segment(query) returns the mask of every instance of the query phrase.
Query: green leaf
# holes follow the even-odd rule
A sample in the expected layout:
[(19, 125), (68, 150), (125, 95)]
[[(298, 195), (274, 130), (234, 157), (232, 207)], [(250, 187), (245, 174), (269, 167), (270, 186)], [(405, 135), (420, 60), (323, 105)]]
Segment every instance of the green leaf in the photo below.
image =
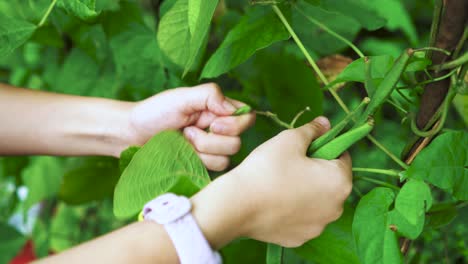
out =
[(395, 208), (411, 225), (416, 225), (418, 221), (421, 217), (424, 219), (425, 212), (429, 210), (432, 205), (432, 199), (430, 187), (424, 182), (419, 180), (408, 180), (403, 186), (397, 196), (395, 200)]
[(281, 22), (271, 10), (258, 7), (252, 7), (241, 20), (228, 34), (220, 46), (207, 62), (201, 74), (201, 78), (213, 78), (227, 72), (231, 69), (244, 62), (258, 50), (265, 48), (276, 42), (289, 38), (289, 34), (284, 27)]
[[(359, 0), (321, 0), (321, 7), (327, 10), (340, 13), (353, 19), (358, 22), (364, 27), (368, 30), (374, 30), (378, 29), (382, 27), (387, 23), (386, 19), (382, 15), (375, 11), (372, 5), (370, 3), (373, 1)], [(374, 1), (379, 3), (382, 1)]]
[[(117, 74), (122, 81), (138, 89), (150, 90), (153, 94), (162, 90), (166, 79), (159, 48), (153, 31), (141, 24), (133, 23), (125, 27), (127, 29), (112, 37), (110, 44), (111, 50), (116, 66)], [(134, 52), (138, 49), (138, 53)]]
[(385, 28), (391, 31), (395, 31), (400, 30), (404, 32), (410, 41), (412, 45), (417, 45), (418, 41), (418, 36), (415, 27), (407, 8), (404, 5), (403, 1), (399, 0), (379, 0), (375, 1), (366, 1), (366, 4), (377, 12), (377, 14), (386, 19), (387, 21)]
[[(330, 83), (327, 87), (331, 87), (338, 83), (347, 82), (359, 82), (364, 83), (366, 78), (365, 77), (365, 68), (364, 57), (356, 60), (351, 63), (337, 76), (335, 80)], [(384, 78), (384, 77), (392, 65), (394, 60), (391, 56), (387, 55), (383, 55), (379, 56), (369, 56), (370, 64), (370, 69), (371, 77), (375, 82), (375, 80)], [(373, 91), (368, 91), (367, 90), (368, 94), (373, 94)]]
[(267, 52), (263, 52), (257, 56), (255, 62), (262, 73), (255, 77), (261, 82), (259, 87), (265, 90), (267, 98), (271, 105), (272, 111), (277, 114), (283, 120), (289, 122), (301, 111), (308, 107), (311, 111), (306, 111), (300, 118), (296, 125), (298, 126), (308, 122), (318, 115), (322, 114), (323, 94), (315, 77), (305, 63), (301, 60), (283, 51), (272, 50)]
[(23, 44), (32, 36), (36, 29), (36, 25), (35, 25), (23, 20), (15, 19), (6, 16), (0, 13), (0, 57), (6, 57), (11, 53), (17, 48)]
[(409, 178), (420, 179), (430, 183), (452, 194), (459, 200), (468, 200), (468, 147), (468, 133), (464, 131), (452, 131), (441, 134), (432, 141), (430, 145), (423, 149), (417, 156), (409, 168), (404, 174)]
[(405, 72), (421, 71), (425, 69), (432, 64), (432, 61), (431, 60), (424, 57), (420, 57), (415, 55), (411, 57), (406, 68), (405, 67)]
[(142, 148), (139, 146), (131, 146), (126, 149), (120, 154), (119, 167), (121, 172), (123, 172), (133, 158), (136, 152)]
[(114, 213), (117, 217), (122, 218), (130, 217), (134, 215), (143, 207), (145, 203), (159, 195), (169, 191), (173, 188), (176, 183), (180, 182), (180, 177), (187, 177), (196, 187), (201, 188), (209, 183), (210, 179), (207, 171), (191, 145), (183, 136), (179, 131), (164, 131), (157, 134), (150, 140), (136, 153), (123, 173), (115, 189), (114, 198)]
[(315, 263), (351, 264), (358, 264), (359, 260), (352, 232), (352, 224), (354, 211), (352, 207), (348, 205), (345, 205), (343, 215), (336, 221), (328, 225), (320, 236), (307, 242), (299, 248), (294, 249), (297, 254), (306, 259)]
[(293, 28), (306, 47), (316, 53), (323, 55), (334, 54), (344, 49), (349, 48), (347, 44), (332, 35), (311, 21), (315, 20), (329, 28), (344, 38), (352, 42), (361, 28), (361, 26), (354, 19), (336, 12), (330, 12), (322, 8), (313, 6), (300, 2), (299, 3), (296, 9), (300, 11), (293, 10), (292, 23)]
[(440, 228), (447, 225), (452, 222), (453, 219), (458, 215), (457, 208), (451, 203), (449, 204), (435, 204), (427, 215), (427, 226), (431, 228)]
[(217, 6), (218, 0), (176, 0), (168, 11), (163, 16), (159, 24), (159, 28), (157, 36), (158, 42), (162, 50), (172, 61), (185, 69), (185, 73), (191, 69), (199, 55), (206, 38), (208, 34), (211, 19)]
[(90, 158), (80, 159), (79, 164), (65, 172), (62, 183), (58, 195), (60, 199), (69, 204), (81, 204), (96, 200), (100, 200), (112, 196), (114, 188), (119, 178), (120, 173), (119, 172), (117, 160), (113, 158), (107, 158), (98, 157), (94, 158)]
[(255, 263), (265, 263), (265, 259), (266, 245), (268, 244), (262, 242), (250, 239), (240, 238), (228, 244), (228, 245), (221, 249), (221, 254), (223, 258), (223, 262), (224, 264)]
[(21, 249), (25, 243), (28, 238), (20, 233), (15, 229), (7, 224), (0, 221), (0, 232), (1, 236), (0, 251), (0, 263), (9, 263), (12, 259)]
[(425, 218), (424, 214), (417, 217), (416, 222), (411, 224), (404, 215), (398, 210), (391, 210), (388, 215), (388, 226), (392, 228), (396, 233), (402, 236), (406, 237), (410, 239), (416, 239), (420, 235), (424, 228)]
[(269, 243), (267, 246), (267, 253), (266, 260), (266, 264), (281, 264), (282, 262), (283, 251), (283, 247), (282, 247), (278, 245)]
[(59, 203), (56, 209), (55, 215), (52, 219), (50, 227), (50, 236), (49, 241), (50, 249), (56, 252), (60, 252), (70, 248), (80, 243), (83, 233), (87, 231), (80, 228), (80, 224), (86, 212), (84, 207), (76, 207), (68, 206), (64, 203)]
[(93, 19), (99, 15), (99, 14), (96, 10), (95, 4), (95, 0), (58, 0), (57, 5), (57, 6), (62, 8), (68, 12), (68, 13), (72, 14), (81, 19), (87, 21)]
[(395, 197), (394, 193), (391, 189), (379, 187), (374, 189), (363, 197), (360, 201), (356, 209), (352, 226), (353, 234), (355, 239), (359, 257), (363, 264), (371, 264), (386, 263), (384, 264), (402, 263), (402, 257), (400, 251), (396, 233), (390, 229), (389, 222), (389, 214), (388, 209), (393, 202)]
[(43, 156), (45, 157), (34, 157), (26, 168), (22, 172), (22, 178), (25, 185), (28, 189), (28, 194), (24, 204), (24, 211), (27, 211), (30, 207), (43, 199), (51, 197), (57, 194), (59, 189), (62, 178), (63, 170), (62, 162), (57, 158)]
[(454, 97), (453, 102), (453, 104), (460, 116), (464, 121), (465, 125), (465, 127), (468, 127), (468, 94), (462, 95), (464, 94), (458, 94)]

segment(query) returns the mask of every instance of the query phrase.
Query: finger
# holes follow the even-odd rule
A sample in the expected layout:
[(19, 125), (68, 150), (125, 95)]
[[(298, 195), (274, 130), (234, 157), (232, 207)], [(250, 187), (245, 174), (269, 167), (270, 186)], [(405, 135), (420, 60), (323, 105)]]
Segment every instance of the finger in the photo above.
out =
[(197, 152), (203, 163), (207, 168), (208, 169), (214, 171), (221, 171), (226, 169), (229, 165), (229, 158), (226, 156), (216, 155), (201, 153)]
[(299, 144), (301, 153), (306, 152), (311, 142), (326, 132), (330, 127), (330, 123), (327, 118), (323, 117), (324, 116), (320, 116), (298, 128), (291, 130), (291, 133), (296, 136), (299, 141)]
[(232, 103), (225, 98), (220, 88), (217, 84), (213, 83), (206, 83), (187, 89), (183, 97), (188, 99), (186, 101), (188, 112), (192, 112), (208, 110), (218, 115), (229, 115), (233, 113), (236, 109), (236, 107), (232, 105)]
[(252, 113), (237, 116), (219, 117), (214, 120), (210, 126), (210, 130), (214, 133), (223, 135), (232, 136), (237, 136), (239, 135), (248, 128), (254, 124), (255, 120), (255, 115), (256, 114)]
[(239, 137), (232, 136), (228, 136), (220, 135), (212, 133), (208, 133), (201, 129), (193, 126), (184, 128), (184, 134), (190, 141), (198, 152), (206, 154), (221, 155), (232, 155), (238, 152), (241, 146), (241, 141)]
[(343, 169), (348, 172), (347, 175), (350, 181), (351, 179), (352, 181), (352, 172), (351, 174), (352, 168), (352, 160), (350, 155), (349, 152), (344, 152), (337, 160), (339, 166)]
[(203, 111), (194, 125), (202, 129), (204, 129), (210, 126), (210, 125), (218, 116), (215, 114), (209, 111)]

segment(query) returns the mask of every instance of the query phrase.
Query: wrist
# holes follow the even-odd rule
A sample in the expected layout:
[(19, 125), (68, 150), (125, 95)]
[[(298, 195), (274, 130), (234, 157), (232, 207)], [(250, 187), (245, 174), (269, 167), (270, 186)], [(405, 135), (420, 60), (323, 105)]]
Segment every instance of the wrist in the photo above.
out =
[(251, 217), (254, 208), (249, 201), (249, 197), (244, 195), (241, 191), (244, 186), (240, 186), (239, 177), (230, 172), (217, 179), (191, 198), (193, 208), (192, 213), (204, 235), (213, 249), (217, 250), (237, 238), (244, 236), (248, 233), (249, 220)]

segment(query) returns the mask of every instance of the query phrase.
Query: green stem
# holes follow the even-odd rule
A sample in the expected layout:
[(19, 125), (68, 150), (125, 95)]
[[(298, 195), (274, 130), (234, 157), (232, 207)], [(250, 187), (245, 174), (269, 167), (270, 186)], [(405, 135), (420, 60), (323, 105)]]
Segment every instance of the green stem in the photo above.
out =
[(307, 106), (307, 107), (298, 113), (296, 115), (293, 119), (290, 124), (290, 127), (294, 128), (297, 121), (304, 113), (311, 110), (309, 106)]
[(408, 112), (400, 106), (397, 103), (390, 99), (388, 99), (387, 102), (388, 102), (392, 105), (398, 110), (405, 114), (408, 114)]
[(436, 78), (432, 78), (428, 80), (414, 84), (415, 85), (397, 87), (396, 89), (399, 90), (404, 89), (408, 89), (416, 86), (420, 86), (435, 82), (443, 80), (450, 77), (451, 76), (457, 72), (457, 69), (455, 69), (442, 76), (440, 76)]
[(398, 171), (394, 170), (385, 169), (367, 168), (352, 168), (352, 171), (359, 172), (364, 172), (381, 174), (399, 178), (400, 176)]
[[(324, 85), (328, 85), (329, 83), (328, 81), (320, 70), (317, 65), (308, 52), (301, 41), (296, 34), (279, 8), (275, 4), (271, 7), (280, 19), (285, 27), (291, 35), (293, 39), (312, 67), (322, 81)], [(374, 138), (370, 135), (366, 136), (379, 148), (385, 153), (392, 159), (404, 168), (407, 168), (408, 166), (394, 155)], [(350, 111), (338, 94), (332, 89), (328, 89), (334, 98), (343, 110), (344, 110), (348, 115)]]
[(365, 56), (359, 48), (358, 48), (350, 41), (334, 31), (325, 25), (313, 18), (307, 15), (301, 10), (295, 6), (296, 10), (311, 22), (320, 28), (349, 46), (351, 48), (357, 53), (359, 57), (363, 58)]
[(424, 47), (422, 48), (414, 49), (414, 52), (425, 51), (435, 51), (443, 53), (448, 56), (452, 55), (451, 54), (451, 52), (445, 49), (434, 47)]
[(44, 25), (51, 12), (56, 4), (57, 0), (53, 0), (51, 4), (49, 6), (46, 12), (40, 21), (37, 26), (40, 27)]
[[(441, 14), (443, 10), (443, 5), (442, 0), (435, 0), (433, 16), (430, 32), (430, 36), (429, 45), (431, 46), (435, 46), (436, 39), (438, 32), (439, 25)], [(426, 58), (430, 59), (432, 57), (432, 53), (431, 52), (427, 52), (426, 54)]]
[(384, 146), (375, 138), (371, 135), (368, 135), (367, 137), (372, 143), (378, 147), (393, 160), (402, 167), (402, 168), (407, 169), (410, 167), (391, 152)]
[(280, 126), (285, 128), (287, 129), (289, 129), (294, 128), (291, 125), (283, 121), (275, 114), (271, 112), (267, 111), (255, 111), (256, 114), (268, 117), (269, 118)]
[(436, 65), (430, 68), (437, 70), (437, 71), (451, 69), (455, 68), (468, 62), (468, 52), (465, 52), (464, 54), (456, 59), (446, 63), (440, 65)]
[(357, 176), (352, 179), (357, 180), (355, 181), (361, 180), (376, 184), (397, 190), (400, 190), (400, 188), (392, 184), (382, 181), (371, 178), (366, 177), (362, 176)]

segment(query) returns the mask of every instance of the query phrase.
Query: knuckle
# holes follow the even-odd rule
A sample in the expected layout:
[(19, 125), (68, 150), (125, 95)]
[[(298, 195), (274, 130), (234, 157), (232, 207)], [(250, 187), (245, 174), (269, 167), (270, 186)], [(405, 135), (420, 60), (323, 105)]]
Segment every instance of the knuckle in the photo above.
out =
[(231, 150), (231, 154), (233, 154), (237, 153), (240, 149), (242, 144), (241, 143), (241, 139), (238, 137), (237, 137), (233, 138), (233, 140)]
[(220, 93), (221, 93), (221, 89), (217, 83), (214, 82), (210, 82), (206, 84), (206, 89), (210, 92), (215, 94)]
[(208, 152), (209, 150), (209, 146), (206, 141), (200, 138), (201, 137), (197, 137), (193, 139), (193, 143), (197, 151), (204, 153)]

